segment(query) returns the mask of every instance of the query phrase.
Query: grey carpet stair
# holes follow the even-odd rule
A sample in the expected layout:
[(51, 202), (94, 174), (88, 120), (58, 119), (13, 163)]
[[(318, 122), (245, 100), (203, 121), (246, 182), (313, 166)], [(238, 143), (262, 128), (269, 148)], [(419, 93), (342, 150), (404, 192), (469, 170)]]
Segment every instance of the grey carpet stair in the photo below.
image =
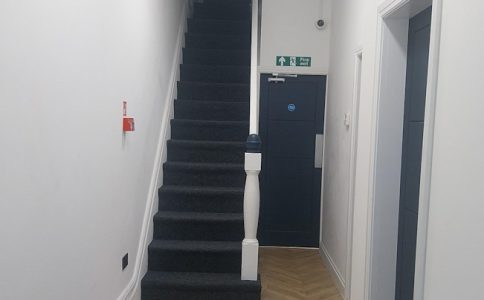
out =
[(248, 84), (250, 80), (250, 68), (247, 66), (242, 66), (238, 65), (234, 66), (220, 65), (212, 65), (182, 64), (180, 71), (180, 76), (182, 81), (196, 81), (200, 82), (221, 83), (243, 83)]
[(250, 112), (250, 106), (248, 102), (235, 102), (213, 101), (203, 101), (181, 100), (175, 100), (175, 118), (180, 119), (203, 120), (233, 121), (245, 121), (248, 119)]
[(245, 172), (242, 164), (214, 163), (197, 163), (175, 162), (166, 162), (164, 165), (164, 184), (171, 185), (209, 186), (240, 187), (243, 187), (245, 183)]
[(190, 162), (229, 163), (243, 164), (244, 160), (245, 144), (241, 142), (205, 141), (181, 140), (170, 140), (167, 144), (168, 161), (179, 162)]
[(178, 82), (178, 99), (205, 101), (203, 100), (214, 101), (239, 102), (249, 102), (250, 94), (250, 87), (248, 83), (213, 83), (207, 82), (185, 81)]
[(168, 240), (223, 241), (242, 241), (243, 237), (243, 215), (234, 213), (217, 213), (183, 212), (159, 212), (154, 217), (154, 238)]
[(250, 42), (250, 35), (238, 34), (220, 34), (198, 33), (187, 33), (185, 36), (185, 45), (186, 49), (218, 49), (247, 51), (250, 50), (251, 43)]
[(204, 0), (203, 3), (209, 5), (217, 5), (222, 6), (226, 4), (235, 5), (249, 5), (250, 7), (250, 1), (246, 0)]
[(171, 121), (172, 135), (172, 139), (181, 140), (212, 141), (230, 141), (241, 142), (247, 137), (249, 130), (249, 122), (239, 121), (219, 121), (197, 120), (175, 119)]
[(177, 299), (206, 300), (247, 300), (260, 299), (260, 282), (244, 281), (240, 281), (240, 274), (234, 273), (200, 273), (178, 272), (162, 272), (150, 271), (145, 276), (142, 283), (143, 299)]
[(159, 190), (159, 207), (161, 211), (174, 211), (197, 212), (228, 213), (243, 213), (243, 198), (244, 192), (243, 188), (211, 187), (183, 186), (174, 186), (164, 185)]
[(239, 66), (246, 66), (250, 64), (250, 51), (248, 50), (215, 49), (205, 49), (185, 48), (183, 51), (183, 60), (184, 64), (188, 64), (193, 65), (193, 64), (206, 65), (216, 65)]
[(159, 211), (153, 216), (153, 240), (148, 248), (148, 270), (141, 283), (141, 300), (175, 299), (190, 300), (260, 300), (261, 281), (244, 281), (240, 280), (241, 258), (241, 242), (244, 236), (243, 205), (245, 178), (244, 163), (245, 141), (249, 133), (250, 63), (250, 0), (206, 0), (202, 3), (195, 3), (193, 18), (189, 19), (177, 92), (174, 110), (174, 118), (171, 122), (171, 139), (167, 143), (167, 160), (163, 167), (163, 185), (158, 189)]
[(189, 32), (193, 33), (230, 34), (237, 34), (241, 35), (249, 33), (251, 24), (249, 20), (231, 20), (209, 19), (188, 19), (188, 28)]
[(166, 241), (154, 240), (149, 247), (149, 269), (155, 271), (186, 272), (194, 272), (203, 273), (207, 272), (218, 273), (239, 273), (241, 268), (238, 259), (241, 254), (241, 242), (219, 241), (194, 241), (164, 240)]
[(244, 3), (237, 3), (230, 0), (230, 4), (227, 0), (226, 2), (214, 3), (195, 3), (194, 9), (195, 11), (194, 16), (198, 19), (208, 19), (231, 20), (248, 20), (251, 16), (251, 8)]

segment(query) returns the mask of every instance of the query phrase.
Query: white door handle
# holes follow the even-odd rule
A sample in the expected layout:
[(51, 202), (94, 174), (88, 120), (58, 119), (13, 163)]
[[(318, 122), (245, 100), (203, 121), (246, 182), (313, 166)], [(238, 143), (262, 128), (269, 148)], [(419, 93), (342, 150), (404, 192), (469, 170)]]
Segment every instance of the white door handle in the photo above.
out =
[(280, 78), (275, 77), (271, 78), (268, 78), (268, 82), (271, 83), (271, 82), (276, 83), (283, 83), (285, 82), (285, 78)]

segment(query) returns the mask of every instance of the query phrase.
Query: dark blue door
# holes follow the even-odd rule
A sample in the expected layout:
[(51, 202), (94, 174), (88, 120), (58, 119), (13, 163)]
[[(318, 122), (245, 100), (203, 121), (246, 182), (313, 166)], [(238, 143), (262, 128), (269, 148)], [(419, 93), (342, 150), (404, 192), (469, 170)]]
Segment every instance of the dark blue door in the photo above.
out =
[(431, 8), (428, 8), (410, 20), (406, 88), (403, 143), (399, 222), (398, 252), (397, 263), (396, 300), (413, 300), (415, 264), (419, 195), (423, 132), (429, 51), (431, 14)]
[(261, 90), (260, 133), (262, 141), (263, 162), (261, 176), (261, 215), (259, 235), (261, 245), (286, 246), (317, 247), (319, 242), (321, 179), (321, 168), (315, 165), (316, 134), (323, 134), (324, 103), (326, 82), (326, 76), (305, 76), (274, 78), (270, 75), (261, 75)]

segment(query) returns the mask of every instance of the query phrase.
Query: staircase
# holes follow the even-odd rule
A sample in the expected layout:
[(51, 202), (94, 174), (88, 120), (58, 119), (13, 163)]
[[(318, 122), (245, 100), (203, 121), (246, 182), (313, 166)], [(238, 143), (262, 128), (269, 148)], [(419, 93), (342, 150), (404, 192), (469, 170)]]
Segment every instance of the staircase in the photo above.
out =
[(195, 3), (194, 18), (189, 19), (178, 91), (178, 98), (175, 102), (175, 116), (171, 122), (172, 138), (167, 144), (168, 156), (164, 168), (164, 184), (159, 191), (159, 211), (154, 217), (154, 239), (148, 250), (149, 268), (141, 283), (143, 300), (164, 299), (206, 299), (215, 300), (260, 299), (261, 281), (241, 281), (241, 242), (244, 237), (243, 212), (243, 198), (245, 177), (244, 164), (245, 141), (249, 132), (250, 24), (251, 9), (249, 0), (205, 0), (204, 3)]

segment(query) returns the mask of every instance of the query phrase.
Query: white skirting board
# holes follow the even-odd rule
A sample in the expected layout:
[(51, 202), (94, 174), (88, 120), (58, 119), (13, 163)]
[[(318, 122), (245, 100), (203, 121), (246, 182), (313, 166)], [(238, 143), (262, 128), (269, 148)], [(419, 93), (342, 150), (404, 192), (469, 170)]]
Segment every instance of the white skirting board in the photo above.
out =
[(344, 277), (338, 269), (332, 258), (323, 243), (320, 243), (320, 254), (323, 260), (323, 261), (330, 272), (342, 297), (344, 300), (345, 298), (345, 281)]
[(158, 202), (158, 189), (163, 177), (162, 170), (162, 166), (166, 159), (166, 143), (170, 136), (171, 131), (170, 124), (173, 115), (174, 107), (174, 102), (177, 92), (177, 84), (180, 74), (179, 67), (182, 61), (182, 51), (184, 44), (184, 38), (187, 27), (187, 19), (190, 13), (191, 7), (191, 1), (186, 1), (180, 16), (181, 21), (178, 33), (175, 50), (175, 55), (171, 69), (171, 73), (169, 87), (166, 97), (159, 137), (158, 142), (156, 155), (146, 203), (145, 210), (136, 259), (132, 276), (128, 284), (116, 300), (140, 299), (140, 283), (147, 270), (147, 247), (152, 240), (153, 232), (153, 224), (152, 219), (157, 210)]

